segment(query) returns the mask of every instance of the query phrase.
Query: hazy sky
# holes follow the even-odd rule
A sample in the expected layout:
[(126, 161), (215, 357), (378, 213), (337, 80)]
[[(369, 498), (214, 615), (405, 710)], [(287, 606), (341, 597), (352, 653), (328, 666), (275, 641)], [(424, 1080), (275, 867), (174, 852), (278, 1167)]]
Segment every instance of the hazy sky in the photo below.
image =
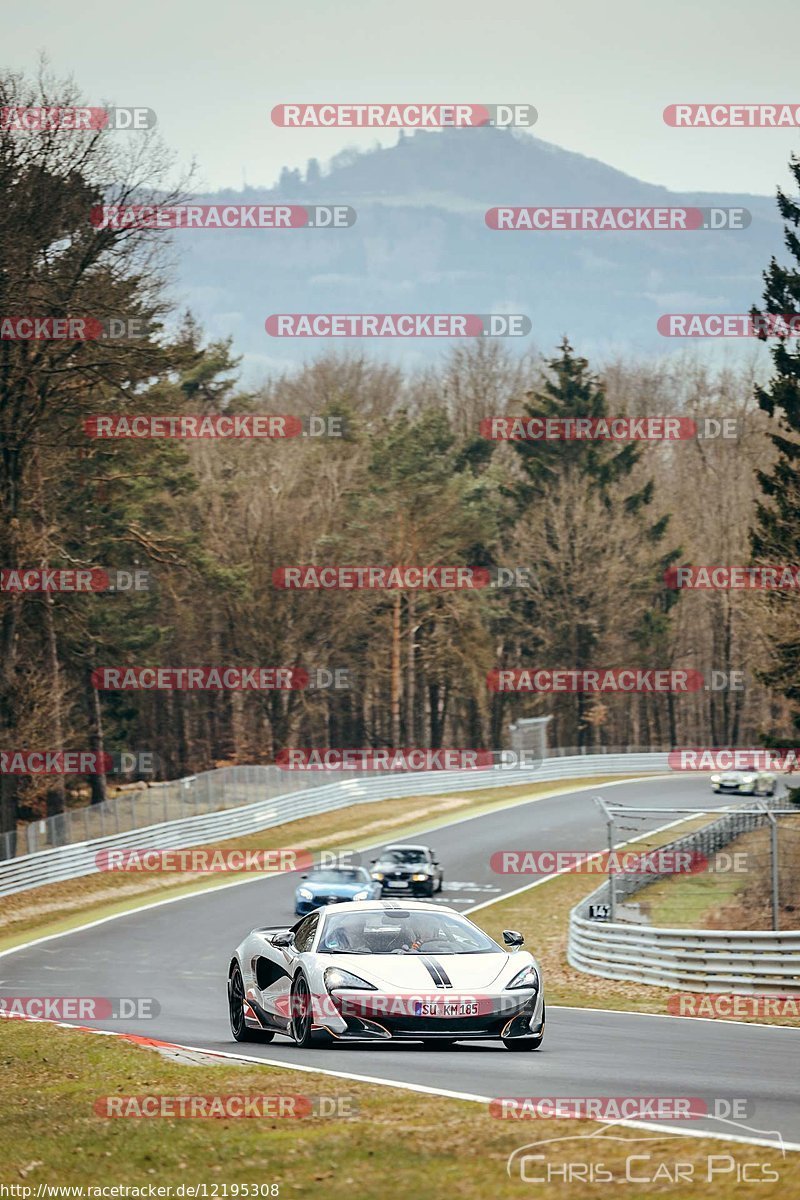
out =
[(302, 166), (311, 155), (325, 160), (347, 145), (393, 144), (397, 133), (371, 130), (288, 130), (271, 126), (271, 106), (284, 101), (528, 102), (540, 111), (535, 133), (551, 142), (602, 160), (637, 177), (673, 188), (769, 193), (786, 180), (785, 164), (791, 151), (800, 151), (800, 130), (674, 130), (662, 124), (662, 109), (671, 102), (800, 102), (797, 56), (800, 9), (759, 10), (750, 0), (505, 0), (493, 4), (471, 0), (300, 0), (278, 4), (271, 0), (142, 0), (122, 5), (94, 0), (66, 6), (62, 0), (31, 0), (14, 5), (0, 2), (3, 26), (0, 65), (32, 70), (42, 49), (58, 73), (73, 73), (89, 101), (148, 106), (157, 111), (161, 133), (183, 164), (196, 157), (200, 182), (208, 187), (235, 186), (272, 183), (283, 165)]

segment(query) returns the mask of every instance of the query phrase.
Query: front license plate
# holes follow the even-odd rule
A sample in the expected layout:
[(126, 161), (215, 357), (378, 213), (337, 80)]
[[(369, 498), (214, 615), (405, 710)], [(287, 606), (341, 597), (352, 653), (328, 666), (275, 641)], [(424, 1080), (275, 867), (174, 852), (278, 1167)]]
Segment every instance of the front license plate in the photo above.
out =
[(404, 888), (408, 887), (408, 882), (404, 880), (388, 880), (388, 886), (398, 888)]
[(478, 1015), (478, 1002), (469, 1002), (449, 1003), (445, 1002), (431, 1003), (416, 1001), (414, 1007), (414, 1015), (420, 1017), (445, 1017)]

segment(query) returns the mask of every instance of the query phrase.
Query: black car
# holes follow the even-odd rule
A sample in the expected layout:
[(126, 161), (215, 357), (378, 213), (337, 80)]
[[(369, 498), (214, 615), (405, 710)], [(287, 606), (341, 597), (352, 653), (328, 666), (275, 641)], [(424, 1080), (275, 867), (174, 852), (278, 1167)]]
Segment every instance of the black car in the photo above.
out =
[(406, 895), (431, 897), (435, 892), (441, 892), (443, 883), (443, 872), (432, 849), (421, 845), (393, 844), (383, 849), (378, 858), (371, 863), (372, 878), (381, 884), (383, 895)]

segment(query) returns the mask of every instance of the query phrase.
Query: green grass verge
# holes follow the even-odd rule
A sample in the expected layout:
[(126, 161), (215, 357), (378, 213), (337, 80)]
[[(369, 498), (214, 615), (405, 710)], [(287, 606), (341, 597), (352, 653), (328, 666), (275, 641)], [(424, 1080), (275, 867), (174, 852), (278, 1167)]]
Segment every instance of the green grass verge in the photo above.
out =
[[(593, 1121), (510, 1121), (493, 1118), (485, 1105), (257, 1065), (185, 1066), (119, 1040), (5, 1019), (0, 1044), (4, 1081), (0, 1102), (4, 1146), (0, 1162), (0, 1184), (28, 1188), (35, 1199), (39, 1185), (143, 1188), (206, 1184), (208, 1197), (230, 1195), (234, 1185), (278, 1185), (280, 1197), (372, 1200), (386, 1195), (467, 1200), (511, 1200), (523, 1195), (538, 1199), (569, 1194), (570, 1200), (588, 1200), (601, 1194), (601, 1184), (586, 1182), (531, 1184), (506, 1176), (506, 1160), (513, 1151), (536, 1140), (587, 1134), (599, 1129)], [(656, 1135), (620, 1128), (615, 1131), (625, 1142), (567, 1142), (568, 1157), (604, 1167), (624, 1182), (626, 1156), (651, 1154), (649, 1165), (637, 1160), (635, 1174), (675, 1169), (675, 1163), (690, 1164), (704, 1200), (727, 1200), (736, 1194), (734, 1167), (706, 1182), (709, 1156), (730, 1155), (735, 1164), (752, 1163), (751, 1174), (769, 1167), (780, 1175), (778, 1182), (759, 1184), (758, 1196), (768, 1200), (800, 1194), (800, 1153), (783, 1158), (773, 1149), (664, 1135), (645, 1144), (639, 1139)], [(358, 1114), (348, 1118), (275, 1119), (109, 1118), (96, 1115), (95, 1102), (102, 1096), (233, 1095), (342, 1097)], [(686, 1200), (688, 1184), (664, 1182), (624, 1185), (625, 1200), (659, 1197)], [(563, 1164), (565, 1153), (545, 1146), (550, 1162)], [(530, 1168), (541, 1174), (543, 1163)]]

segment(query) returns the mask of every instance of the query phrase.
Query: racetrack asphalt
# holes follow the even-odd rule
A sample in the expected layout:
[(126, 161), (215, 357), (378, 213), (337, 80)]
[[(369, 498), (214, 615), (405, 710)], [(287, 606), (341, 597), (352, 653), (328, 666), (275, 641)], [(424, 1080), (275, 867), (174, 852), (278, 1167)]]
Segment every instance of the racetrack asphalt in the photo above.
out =
[[(252, 927), (294, 923), (293, 899), (297, 873), (255, 879), (146, 908), (0, 955), (0, 995), (154, 997), (161, 1008), (156, 1018), (73, 1022), (199, 1048), (381, 1080), (489, 1097), (655, 1096), (746, 1099), (753, 1106), (742, 1127), (711, 1118), (677, 1123), (679, 1127), (800, 1144), (800, 1029), (687, 1018), (550, 1006), (543, 1050), (522, 1056), (507, 1052), (501, 1043), (468, 1042), (430, 1052), (420, 1044), (346, 1045), (304, 1051), (280, 1036), (272, 1044), (236, 1044), (229, 1033), (226, 993), (227, 967), (235, 947)], [(703, 778), (686, 776), (635, 780), (534, 799), (443, 825), (407, 840), (432, 845), (445, 869), (445, 888), (440, 901), (464, 911), (533, 882), (537, 876), (497, 875), (490, 867), (491, 853), (503, 849), (598, 850), (606, 848), (606, 825), (592, 797), (652, 809), (652, 816), (618, 837), (619, 841), (675, 820), (669, 806), (708, 808), (738, 803), (738, 797), (712, 796)], [(526, 944), (536, 954), (536, 930), (527, 929)], [(587, 894), (600, 879), (586, 876)], [(537, 1136), (527, 1122), (528, 1141)]]

